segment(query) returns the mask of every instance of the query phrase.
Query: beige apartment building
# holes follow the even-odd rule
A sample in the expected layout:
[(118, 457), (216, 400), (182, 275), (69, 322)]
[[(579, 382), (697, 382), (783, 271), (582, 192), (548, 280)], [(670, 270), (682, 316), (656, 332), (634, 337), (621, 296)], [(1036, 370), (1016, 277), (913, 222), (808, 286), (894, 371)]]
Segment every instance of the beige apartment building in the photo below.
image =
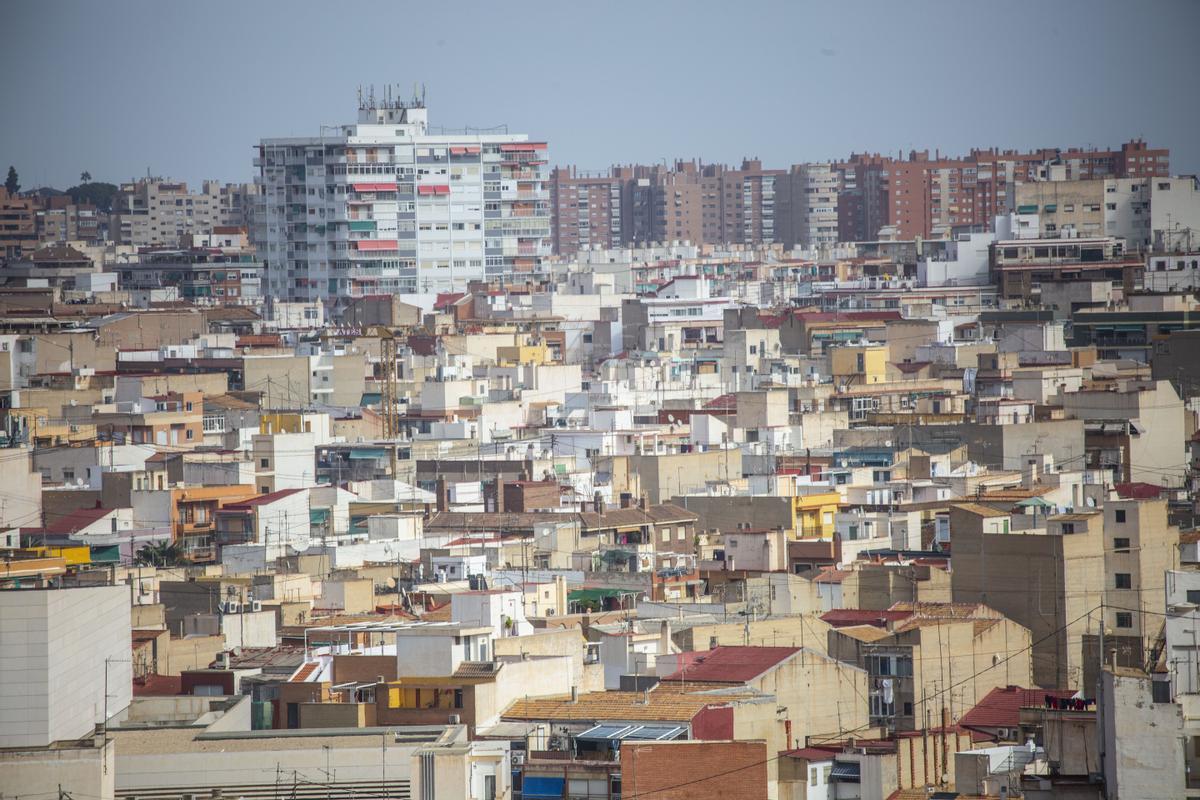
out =
[(1179, 529), (1168, 522), (1166, 500), (1136, 500), (1106, 501), (1102, 513), (1105, 550), (1105, 614), (1106, 634), (1113, 633), (1104, 646), (1110, 662), (1114, 656), (1119, 665), (1143, 666), (1155, 640), (1162, 634), (1166, 610), (1166, 571), (1179, 569)]
[(256, 188), (253, 184), (221, 184), (215, 181), (205, 181), (199, 192), (190, 192), (187, 183), (153, 178), (122, 184), (120, 191), (114, 198), (110, 221), (110, 237), (122, 245), (181, 247), (184, 235), (210, 232), (216, 226), (249, 228)]
[(1050, 519), (1043, 527), (1015, 530), (1012, 515), (981, 504), (963, 503), (951, 507), (950, 526), (953, 555), (952, 592), (955, 603), (983, 603), (1030, 630), (1032, 645), (1032, 683), (1045, 688), (1081, 688), (1094, 685), (1099, 655), (1085, 652), (1085, 637), (1097, 636), (1101, 619), (1100, 608), (1105, 598), (1105, 541), (1101, 516), (1097, 513), (1061, 515)]
[(890, 629), (861, 624), (829, 631), (829, 652), (832, 657), (867, 670), (870, 723), (900, 732), (938, 726), (944, 711), (951, 724), (994, 688), (1028, 685), (1031, 679), (1030, 636), (1029, 630), (984, 605), (955, 604), (897, 603), (891, 610), (913, 611), (913, 615), (891, 625)]
[(1169, 380), (1147, 381), (1125, 380), (1062, 395), (1063, 408), (1069, 417), (1084, 421), (1086, 461), (1089, 468), (1113, 470), (1115, 482), (1144, 482), (1170, 486), (1181, 486), (1186, 472), (1185, 440), (1186, 436), (1184, 403)]

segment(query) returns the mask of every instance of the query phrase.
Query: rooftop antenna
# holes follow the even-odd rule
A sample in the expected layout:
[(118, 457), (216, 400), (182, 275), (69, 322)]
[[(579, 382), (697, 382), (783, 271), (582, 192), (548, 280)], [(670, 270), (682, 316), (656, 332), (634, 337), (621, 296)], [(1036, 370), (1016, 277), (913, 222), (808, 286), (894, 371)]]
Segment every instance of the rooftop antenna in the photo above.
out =
[(363, 108), (363, 94), (362, 85), (360, 84), (357, 89), (357, 93), (358, 105), (360, 109)]

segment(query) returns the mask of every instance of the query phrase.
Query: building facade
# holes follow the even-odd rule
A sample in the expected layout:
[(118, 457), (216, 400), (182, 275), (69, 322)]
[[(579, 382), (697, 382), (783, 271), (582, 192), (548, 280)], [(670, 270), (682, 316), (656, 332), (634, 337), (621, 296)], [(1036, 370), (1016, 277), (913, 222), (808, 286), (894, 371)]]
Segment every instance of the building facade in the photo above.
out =
[(333, 301), (380, 293), (464, 290), (470, 280), (517, 278), (535, 272), (542, 257), (550, 255), (551, 241), (546, 143), (530, 141), (526, 135), (503, 133), (432, 133), (423, 102), (376, 101), (373, 97), (359, 104), (357, 123), (338, 126), (323, 136), (262, 140), (255, 162), (263, 195), (255, 239), (268, 265), (268, 292), (277, 299)]

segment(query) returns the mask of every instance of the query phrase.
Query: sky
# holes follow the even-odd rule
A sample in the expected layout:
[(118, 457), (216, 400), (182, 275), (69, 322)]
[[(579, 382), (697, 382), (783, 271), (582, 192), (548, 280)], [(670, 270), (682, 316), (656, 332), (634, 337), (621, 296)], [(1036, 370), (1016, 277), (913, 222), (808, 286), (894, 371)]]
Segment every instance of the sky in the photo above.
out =
[(253, 179), (253, 146), (263, 137), (317, 135), (320, 125), (353, 122), (359, 85), (424, 84), (432, 126), (499, 126), (550, 142), (551, 162), (599, 171), (612, 164), (693, 158), (727, 164), (758, 156), (769, 167), (834, 159), (865, 151), (891, 153), (921, 148), (959, 155), (973, 146), (1016, 148), (1117, 145), (1137, 136), (1170, 149), (1173, 173), (1200, 174), (1200, 110), (1195, 85), (1200, 76), (1200, 2), (1079, 0), (828, 2), (665, 0), (458, 2), (255, 0), (189, 2), (2, 0), (0, 12), (3, 114), (0, 118), (0, 171), (15, 164), (24, 188), (73, 185), (82, 171), (113, 183), (150, 173), (185, 181)]

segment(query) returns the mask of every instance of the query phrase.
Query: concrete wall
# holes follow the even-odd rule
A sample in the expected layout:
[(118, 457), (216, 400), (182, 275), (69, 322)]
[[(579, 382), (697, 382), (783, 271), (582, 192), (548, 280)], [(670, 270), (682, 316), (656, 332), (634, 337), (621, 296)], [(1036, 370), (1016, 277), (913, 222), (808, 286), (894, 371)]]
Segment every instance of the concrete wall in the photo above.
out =
[(115, 774), (115, 746), (112, 740), (98, 747), (90, 740), (85, 740), (75, 747), (30, 750), (8, 749), (0, 750), (0, 783), (6, 796), (19, 797), (49, 797), (62, 796), (87, 798), (91, 800), (111, 800), (114, 796)]
[(1185, 793), (1184, 751), (1182, 742), (1183, 726), (1181, 708), (1173, 703), (1156, 703), (1152, 701), (1149, 677), (1125, 673), (1116, 673), (1106, 669), (1102, 674), (1103, 689), (1098, 710), (1104, 745), (1104, 774), (1108, 797), (1114, 800), (1131, 800), (1135, 798), (1182, 797)]
[(741, 477), (741, 450), (733, 449), (684, 454), (628, 456), (629, 472), (638, 474), (642, 491), (649, 495), (649, 501), (656, 504), (665, 502), (674, 495), (686, 493), (694, 489), (703, 489), (707, 480), (722, 480), (727, 477), (736, 479)]
[(132, 677), (129, 588), (125, 586), (0, 592), (0, 747), (44, 746), (57, 741), (79, 738), (89, 733), (107, 710), (110, 716), (128, 706), (131, 698)]

